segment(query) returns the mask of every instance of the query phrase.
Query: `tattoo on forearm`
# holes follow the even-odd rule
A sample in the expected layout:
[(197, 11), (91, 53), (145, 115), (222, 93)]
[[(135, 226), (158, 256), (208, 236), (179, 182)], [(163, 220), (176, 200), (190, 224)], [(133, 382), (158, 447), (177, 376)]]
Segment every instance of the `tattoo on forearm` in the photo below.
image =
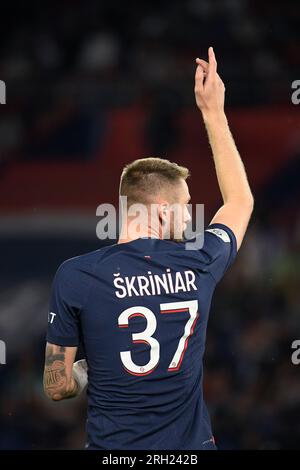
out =
[(45, 362), (46, 366), (51, 365), (55, 360), (64, 361), (65, 357), (65, 347), (61, 346), (60, 347), (59, 352), (54, 353), (54, 349), (53, 345), (51, 345), (47, 344), (46, 351), (46, 358)]
[(46, 350), (46, 354), (44, 376), (44, 388), (48, 396), (54, 399), (70, 398), (76, 395), (76, 382), (73, 390), (68, 390), (68, 381), (65, 368), (65, 347), (60, 346), (57, 352), (57, 348), (52, 345), (47, 345)]

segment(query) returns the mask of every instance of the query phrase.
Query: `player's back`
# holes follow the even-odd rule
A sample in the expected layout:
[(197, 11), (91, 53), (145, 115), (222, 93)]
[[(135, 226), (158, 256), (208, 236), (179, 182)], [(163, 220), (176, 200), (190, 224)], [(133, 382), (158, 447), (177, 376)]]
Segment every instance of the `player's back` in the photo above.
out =
[(61, 310), (60, 303), (68, 304), (69, 311), (59, 315), (52, 333), (48, 333), (48, 341), (56, 343), (59, 339), (68, 335), (72, 344), (82, 340), (88, 364), (88, 449), (197, 449), (214, 448), (209, 418), (203, 399), (202, 384), (203, 374), (202, 361), (210, 302), (216, 284), (233, 258), (236, 250), (234, 236), (225, 226), (210, 228), (215, 232), (206, 232), (203, 250), (186, 250), (186, 244), (156, 239), (139, 239), (131, 242), (103, 248), (92, 253), (69, 260), (60, 267), (54, 287), (56, 294), (52, 309)]

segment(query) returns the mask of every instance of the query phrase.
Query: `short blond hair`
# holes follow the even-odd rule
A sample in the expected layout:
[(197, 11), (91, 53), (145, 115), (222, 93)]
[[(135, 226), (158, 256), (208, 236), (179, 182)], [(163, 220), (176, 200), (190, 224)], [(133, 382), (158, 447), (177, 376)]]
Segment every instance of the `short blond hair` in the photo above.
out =
[(186, 180), (190, 174), (188, 169), (166, 159), (151, 157), (138, 159), (125, 166), (122, 172), (120, 183), (120, 196), (127, 196), (127, 204), (129, 206), (135, 203), (140, 203), (147, 204), (151, 202), (155, 196), (176, 186), (180, 179)]

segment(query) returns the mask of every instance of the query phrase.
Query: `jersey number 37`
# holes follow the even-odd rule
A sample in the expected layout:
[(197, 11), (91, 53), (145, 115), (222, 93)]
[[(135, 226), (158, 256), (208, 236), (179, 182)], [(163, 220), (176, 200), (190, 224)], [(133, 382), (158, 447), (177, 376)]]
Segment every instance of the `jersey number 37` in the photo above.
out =
[[(118, 319), (118, 326), (126, 329), (129, 325), (129, 320), (138, 316), (145, 318), (147, 322), (146, 329), (141, 332), (132, 334), (132, 343), (144, 343), (150, 346), (150, 360), (143, 366), (135, 364), (132, 359), (131, 351), (124, 351), (120, 352), (120, 357), (124, 367), (127, 372), (133, 375), (141, 376), (150, 374), (158, 365), (160, 357), (160, 344), (153, 336), (157, 327), (157, 322), (156, 317), (153, 311), (143, 306), (137, 306), (128, 308), (121, 313)], [(178, 314), (188, 311), (190, 315), (185, 325), (183, 334), (180, 339), (177, 348), (171, 361), (168, 367), (168, 372), (179, 371), (187, 347), (189, 338), (193, 333), (196, 322), (199, 316), (198, 311), (198, 300), (192, 300), (190, 301), (185, 301), (169, 303), (164, 303), (160, 304), (160, 314)]]

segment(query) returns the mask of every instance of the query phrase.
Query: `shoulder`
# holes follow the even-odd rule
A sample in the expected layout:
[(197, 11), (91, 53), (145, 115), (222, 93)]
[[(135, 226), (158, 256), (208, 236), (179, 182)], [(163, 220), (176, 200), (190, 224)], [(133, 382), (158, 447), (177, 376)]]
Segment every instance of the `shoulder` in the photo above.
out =
[(225, 225), (221, 224), (211, 224), (202, 232), (196, 235), (193, 239), (187, 240), (183, 243), (183, 248), (188, 251), (199, 252), (205, 252), (211, 247), (215, 250), (231, 250), (236, 251), (237, 245), (235, 236), (231, 229)]
[(202, 269), (208, 270), (217, 283), (218, 282), (232, 263), (237, 253), (237, 244), (235, 236), (231, 229), (225, 225), (221, 224), (210, 224), (206, 230), (190, 240), (185, 241), (183, 248), (186, 252), (186, 255), (195, 262), (200, 262)]
[(110, 248), (110, 246), (106, 246), (97, 250), (68, 259), (62, 262), (55, 274), (53, 281), (53, 285), (55, 290), (67, 292), (72, 292), (72, 295), (77, 295), (75, 291), (80, 290), (81, 293), (90, 289), (90, 285), (94, 277), (98, 265), (101, 261), (104, 255)]
[(227, 226), (223, 224), (212, 224), (208, 226), (204, 233), (203, 242), (203, 249), (211, 248), (218, 253), (222, 252), (227, 253), (232, 252), (233, 255), (236, 255), (237, 251), (237, 241), (235, 236), (232, 230)]
[(92, 272), (96, 266), (101, 260), (107, 251), (111, 250), (111, 246), (109, 245), (93, 251), (74, 257), (68, 259), (62, 262), (58, 268), (55, 276), (63, 277), (80, 272), (83, 273)]
[(65, 260), (56, 271), (52, 285), (52, 301), (57, 303), (60, 299), (70, 305), (82, 308), (86, 301), (90, 290), (97, 264), (101, 259), (104, 253), (109, 247), (108, 246), (97, 250)]

